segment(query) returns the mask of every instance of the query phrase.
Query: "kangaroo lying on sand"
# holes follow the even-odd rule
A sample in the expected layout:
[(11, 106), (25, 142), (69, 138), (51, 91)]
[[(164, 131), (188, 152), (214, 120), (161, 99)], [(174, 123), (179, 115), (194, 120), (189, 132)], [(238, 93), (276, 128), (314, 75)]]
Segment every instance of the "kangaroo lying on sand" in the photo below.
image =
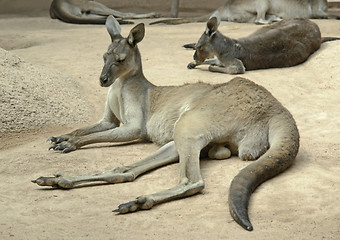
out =
[[(107, 16), (112, 15), (118, 18), (126, 19), (127, 18), (133, 19), (140, 18), (151, 18), (159, 16), (155, 13), (140, 14), (130, 13), (124, 13), (111, 9), (100, 3), (93, 0), (53, 0), (50, 7), (50, 15), (52, 19), (58, 19), (68, 23), (85, 24), (103, 24), (106, 22)], [(122, 24), (129, 24), (134, 22), (128, 21), (118, 20)]]
[(321, 34), (317, 25), (308, 19), (298, 19), (284, 20), (262, 28), (245, 38), (241, 38), (236, 40), (224, 36), (217, 30), (219, 25), (218, 17), (212, 17), (207, 23), (207, 28), (200, 38), (197, 44), (188, 44), (183, 46), (189, 48), (193, 47), (196, 50), (194, 54), (194, 62), (188, 63), (188, 69), (192, 69), (201, 64), (209, 58), (217, 57), (218, 63), (209, 66), (209, 71), (233, 74), (238, 74), (243, 73), (247, 70), (281, 67), (288, 67), (296, 65), (306, 61), (311, 54), (318, 50), (322, 42), (336, 40), (340, 38), (321, 38)]
[(217, 9), (215, 12), (199, 17), (183, 19), (168, 19), (154, 22), (150, 24), (157, 24), (161, 23), (168, 24), (177, 24), (197, 22), (205, 22), (212, 16), (216, 14), (220, 15), (222, 21), (239, 22), (243, 23), (246, 22), (254, 22), (258, 24), (266, 24), (284, 19), (301, 18), (334, 18), (339, 19), (339, 17), (327, 13), (327, 0), (227, 0), (225, 4)]
[(67, 153), (88, 144), (104, 142), (124, 142), (139, 139), (148, 140), (160, 145), (160, 149), (148, 157), (128, 166), (118, 167), (110, 171), (86, 175), (70, 176), (41, 177), (32, 181), (38, 185), (65, 188), (71, 188), (84, 182), (101, 181), (109, 183), (119, 183), (133, 181), (140, 175), (159, 167), (179, 161), (180, 176), (178, 185), (168, 190), (138, 197), (136, 200), (119, 205), (113, 212), (126, 213), (144, 209), (151, 209), (154, 205), (193, 195), (203, 190), (204, 184), (200, 171), (199, 156), (221, 159), (229, 158), (231, 154), (237, 155), (243, 160), (257, 160), (241, 170), (231, 183), (229, 195), (229, 203), (231, 215), (241, 226), (250, 231), (253, 229), (248, 216), (248, 202), (251, 194), (261, 183), (285, 170), (293, 163), (299, 149), (299, 135), (293, 116), (266, 89), (244, 78), (235, 78), (229, 82), (215, 85), (204, 83), (188, 84), (180, 86), (155, 86), (145, 78), (142, 70), (141, 57), (137, 45), (144, 37), (144, 24), (138, 24), (130, 32), (127, 38), (122, 38), (119, 23), (111, 15), (105, 24), (113, 42), (104, 55), (105, 63), (100, 78), (100, 85), (109, 88), (104, 116), (97, 124), (76, 130), (68, 134), (49, 138), (53, 143), (50, 149), (59, 150)]

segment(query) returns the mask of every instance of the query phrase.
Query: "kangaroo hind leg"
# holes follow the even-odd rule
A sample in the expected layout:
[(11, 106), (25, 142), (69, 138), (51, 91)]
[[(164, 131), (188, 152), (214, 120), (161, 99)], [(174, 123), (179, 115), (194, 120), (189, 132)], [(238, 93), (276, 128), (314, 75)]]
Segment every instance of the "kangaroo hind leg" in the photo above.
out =
[(190, 130), (197, 129), (191, 122), (180, 120), (175, 127), (174, 139), (179, 156), (180, 166), (180, 175), (179, 182), (175, 187), (156, 193), (138, 197), (136, 200), (119, 205), (115, 212), (123, 213), (134, 212), (143, 209), (150, 209), (155, 205), (165, 202), (185, 197), (191, 196), (201, 191), (204, 187), (204, 183), (200, 172), (199, 159), (201, 150), (206, 145), (200, 136), (202, 135), (199, 129), (195, 132)]
[(40, 177), (32, 182), (37, 184), (41, 186), (47, 186), (63, 188), (72, 188), (76, 186), (84, 183), (95, 182), (118, 183), (127, 182), (131, 182), (140, 175), (149, 171), (156, 168), (178, 161), (178, 156), (174, 142), (171, 142), (161, 147), (161, 148), (153, 154), (131, 165), (118, 167), (112, 170), (96, 173), (83, 175), (73, 176), (69, 176), (65, 175), (57, 174), (53, 177)]
[(239, 145), (238, 152), (239, 150), (239, 156), (242, 160), (249, 161), (255, 160), (257, 159), (267, 151), (269, 147), (268, 136), (268, 131), (267, 129), (260, 126), (257, 126), (252, 129), (248, 131), (244, 138), (241, 141)]

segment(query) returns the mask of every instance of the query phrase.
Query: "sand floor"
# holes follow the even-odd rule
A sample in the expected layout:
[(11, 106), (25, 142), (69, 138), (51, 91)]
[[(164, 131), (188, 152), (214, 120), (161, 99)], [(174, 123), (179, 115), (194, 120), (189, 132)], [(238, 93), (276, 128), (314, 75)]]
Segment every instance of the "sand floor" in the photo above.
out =
[[(1, 120), (0, 133), (0, 239), (199, 239), (328, 239), (340, 239), (340, 160), (340, 41), (327, 42), (303, 64), (291, 68), (263, 70), (246, 72), (243, 76), (265, 87), (290, 110), (296, 120), (301, 136), (301, 147), (295, 163), (288, 171), (260, 186), (252, 196), (249, 207), (249, 214), (254, 227), (254, 232), (247, 232), (232, 220), (227, 206), (227, 195), (230, 183), (239, 170), (248, 164), (235, 157), (224, 161), (202, 160), (201, 167), (206, 186), (202, 194), (156, 206), (152, 210), (123, 215), (115, 215), (110, 211), (120, 204), (134, 199), (138, 196), (163, 190), (176, 185), (178, 177), (178, 164), (167, 166), (142, 176), (132, 183), (79, 188), (71, 190), (41, 188), (29, 181), (43, 175), (48, 176), (60, 172), (75, 174), (102, 171), (134, 162), (154, 152), (158, 147), (150, 143), (124, 144), (99, 144), (89, 146), (68, 154), (62, 154), (48, 150), (48, 137), (62, 134), (97, 121), (102, 117), (107, 89), (99, 86), (99, 75), (103, 65), (102, 56), (111, 40), (104, 26), (72, 25), (44, 17), (20, 18), (0, 18), (0, 116)], [(150, 81), (158, 85), (177, 85), (202, 81), (220, 83), (230, 80), (234, 76), (209, 72), (206, 65), (187, 71), (186, 66), (192, 59), (193, 52), (182, 48), (183, 44), (197, 41), (206, 26), (203, 22), (176, 26), (146, 25), (146, 36), (139, 46), (142, 55), (144, 72)], [(223, 23), (219, 30), (233, 38), (246, 36), (261, 27), (253, 24)], [(324, 36), (340, 36), (340, 22), (335, 20), (315, 20)], [(123, 35), (127, 35), (132, 26), (122, 26)], [(152, 20), (137, 20), (146, 24)]]

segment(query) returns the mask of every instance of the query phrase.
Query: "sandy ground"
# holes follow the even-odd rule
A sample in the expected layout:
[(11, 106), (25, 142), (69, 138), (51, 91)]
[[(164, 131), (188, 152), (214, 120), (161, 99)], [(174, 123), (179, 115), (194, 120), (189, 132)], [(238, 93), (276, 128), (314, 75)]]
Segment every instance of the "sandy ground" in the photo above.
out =
[[(304, 63), (293, 68), (263, 70), (247, 72), (243, 76), (263, 85), (289, 109), (296, 119), (301, 135), (301, 147), (295, 164), (286, 172), (260, 186), (252, 196), (249, 208), (250, 217), (254, 226), (254, 232), (246, 232), (231, 219), (227, 204), (227, 195), (230, 182), (240, 169), (249, 164), (234, 157), (226, 161), (203, 160), (201, 165), (206, 187), (203, 193), (192, 197), (155, 206), (152, 210), (117, 216), (111, 212), (113, 208), (138, 196), (170, 188), (178, 182), (178, 164), (167, 166), (142, 176), (132, 183), (98, 186), (64, 190), (41, 188), (29, 181), (42, 175), (47, 176), (60, 172), (75, 174), (107, 170), (136, 161), (152, 153), (158, 147), (150, 143), (93, 145), (68, 154), (62, 154), (47, 150), (50, 144), (45, 140), (52, 135), (59, 135), (101, 119), (107, 90), (100, 87), (98, 79), (103, 64), (102, 57), (109, 43), (109, 37), (104, 26), (83, 26), (67, 24), (44, 17), (26, 18), (0, 18), (0, 27), (0, 101), (1, 110), (0, 143), (0, 239), (208, 239), (319, 239), (340, 239), (340, 175), (340, 112), (339, 108), (340, 100), (340, 41), (326, 43)], [(146, 37), (139, 45), (143, 60), (144, 73), (149, 80), (158, 85), (173, 85), (201, 81), (220, 83), (230, 80), (233, 76), (208, 72), (206, 65), (193, 70), (187, 70), (186, 66), (192, 59), (193, 52), (180, 47), (185, 43), (195, 42), (206, 27), (204, 23), (176, 26), (146, 26)], [(246, 36), (260, 27), (252, 24), (221, 23), (220, 31), (234, 38)], [(340, 22), (333, 20), (315, 20), (324, 36), (340, 36)], [(132, 26), (122, 26), (124, 36)]]

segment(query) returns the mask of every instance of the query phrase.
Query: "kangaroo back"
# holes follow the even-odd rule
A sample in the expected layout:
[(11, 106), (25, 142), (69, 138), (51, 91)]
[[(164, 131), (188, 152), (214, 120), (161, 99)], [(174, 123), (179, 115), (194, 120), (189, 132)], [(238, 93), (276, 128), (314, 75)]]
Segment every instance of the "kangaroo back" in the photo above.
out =
[[(99, 3), (85, 0), (53, 0), (50, 6), (50, 11), (49, 11), (51, 19), (58, 19), (65, 22), (69, 23), (82, 24), (105, 24), (108, 15), (113, 14), (114, 10), (110, 9)], [(131, 24), (134, 22), (119, 19), (118, 22), (121, 24)]]

